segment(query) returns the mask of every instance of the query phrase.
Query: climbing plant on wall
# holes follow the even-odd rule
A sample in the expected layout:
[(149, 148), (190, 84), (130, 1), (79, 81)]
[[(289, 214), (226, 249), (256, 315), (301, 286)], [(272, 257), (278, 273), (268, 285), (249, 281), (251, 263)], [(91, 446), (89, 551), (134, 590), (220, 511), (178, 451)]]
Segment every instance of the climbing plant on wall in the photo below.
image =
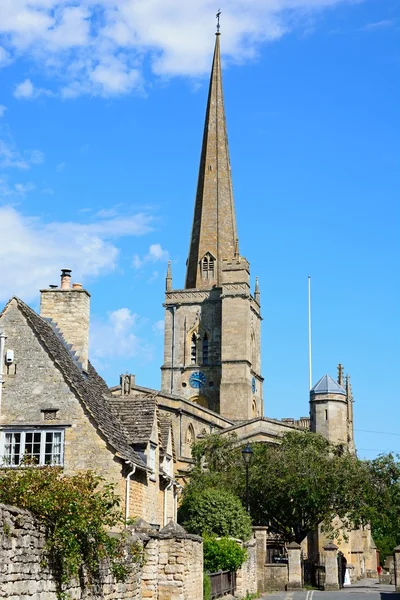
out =
[(63, 589), (70, 579), (79, 575), (83, 569), (89, 581), (95, 579), (102, 561), (106, 560), (115, 578), (119, 581), (126, 579), (133, 563), (142, 559), (140, 549), (132, 546), (127, 556), (124, 536), (109, 537), (108, 530), (123, 525), (122, 514), (119, 508), (119, 498), (116, 494), (112, 485), (106, 484), (104, 480), (89, 470), (72, 476), (67, 476), (57, 467), (40, 467), (24, 464), (23, 467), (3, 470), (0, 475), (0, 502), (28, 510), (44, 525), (46, 533), (46, 542), (44, 560), (52, 571), (56, 581), (58, 597), (63, 598)]

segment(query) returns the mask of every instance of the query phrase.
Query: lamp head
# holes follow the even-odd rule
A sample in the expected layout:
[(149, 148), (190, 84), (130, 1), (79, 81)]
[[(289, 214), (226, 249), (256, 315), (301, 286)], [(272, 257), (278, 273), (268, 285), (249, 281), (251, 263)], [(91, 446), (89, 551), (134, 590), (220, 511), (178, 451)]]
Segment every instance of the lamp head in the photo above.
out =
[(246, 443), (248, 444), (242, 449), (242, 455), (244, 462), (246, 465), (250, 465), (252, 461), (253, 455), (253, 451), (250, 445), (250, 443)]

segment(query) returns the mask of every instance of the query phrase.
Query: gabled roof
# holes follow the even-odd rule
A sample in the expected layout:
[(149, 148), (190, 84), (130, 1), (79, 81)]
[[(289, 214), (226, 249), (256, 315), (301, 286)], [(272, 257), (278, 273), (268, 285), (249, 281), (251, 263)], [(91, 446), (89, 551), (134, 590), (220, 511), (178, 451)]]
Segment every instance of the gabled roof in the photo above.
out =
[(49, 323), (47, 322), (22, 301), (15, 296), (7, 305), (14, 299), (19, 309), (51, 358), (59, 369), (66, 381), (90, 414), (101, 432), (119, 457), (132, 463), (138, 467), (147, 470), (146, 465), (137, 453), (130, 447), (122, 425), (112, 412), (110, 405), (109, 391), (107, 385), (94, 368), (89, 361), (87, 374), (82, 372), (73, 356), (69, 351), (66, 344), (62, 342)]
[(160, 430), (161, 440), (162, 447), (165, 453), (167, 452), (168, 444), (168, 438), (171, 434), (171, 438), (172, 452), (174, 458), (175, 456), (175, 448), (173, 432), (172, 423), (171, 417), (167, 414), (159, 412), (159, 426)]
[(328, 373), (322, 377), (312, 389), (311, 392), (316, 395), (321, 394), (333, 394), (342, 395), (346, 396), (346, 392), (344, 388), (337, 383)]
[(155, 395), (150, 396), (146, 395), (144, 396), (113, 396), (109, 401), (112, 408), (113, 412), (121, 422), (127, 434), (130, 444), (145, 444), (150, 440), (156, 415), (156, 409), (157, 405)]

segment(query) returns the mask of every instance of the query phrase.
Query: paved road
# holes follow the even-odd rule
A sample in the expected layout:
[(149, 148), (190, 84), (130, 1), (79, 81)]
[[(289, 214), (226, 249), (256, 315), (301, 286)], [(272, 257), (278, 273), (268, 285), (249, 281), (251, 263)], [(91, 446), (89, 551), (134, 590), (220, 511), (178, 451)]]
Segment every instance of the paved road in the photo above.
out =
[(279, 592), (264, 594), (260, 600), (352, 600), (357, 600), (355, 594), (360, 595), (367, 595), (369, 600), (400, 600), (400, 593), (395, 593), (393, 585), (380, 585), (377, 580), (369, 579), (364, 579), (350, 586), (347, 586), (341, 590), (336, 592), (313, 591), (289, 592)]

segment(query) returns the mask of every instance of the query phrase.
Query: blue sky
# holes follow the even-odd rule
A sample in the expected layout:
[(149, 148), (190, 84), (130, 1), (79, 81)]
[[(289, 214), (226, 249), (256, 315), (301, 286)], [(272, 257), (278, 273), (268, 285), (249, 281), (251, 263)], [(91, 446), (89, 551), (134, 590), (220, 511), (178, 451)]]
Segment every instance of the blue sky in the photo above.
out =
[[(220, 6), (225, 99), (241, 253), (250, 261), (253, 281), (259, 275), (263, 310), (263, 369), (266, 416), (278, 418), (308, 414), (307, 317), (307, 275), (312, 276), (313, 382), (328, 372), (334, 376), (339, 361), (351, 375), (355, 399), (356, 439), (360, 456), (372, 457), (382, 451), (400, 450), (400, 395), (397, 383), (400, 357), (399, 271), (400, 9), (400, 0), (231, 0)], [(120, 372), (135, 372), (139, 384), (159, 387), (162, 358), (163, 291), (167, 259), (172, 261), (174, 288), (183, 286), (192, 216), (217, 6), (205, 0), (188, 3), (183, 0), (80, 0), (1, 0), (0, 15), (0, 303), (16, 293), (37, 310), (40, 288), (59, 281), (59, 269), (68, 267), (92, 294), (91, 358), (110, 385), (117, 383)]]

